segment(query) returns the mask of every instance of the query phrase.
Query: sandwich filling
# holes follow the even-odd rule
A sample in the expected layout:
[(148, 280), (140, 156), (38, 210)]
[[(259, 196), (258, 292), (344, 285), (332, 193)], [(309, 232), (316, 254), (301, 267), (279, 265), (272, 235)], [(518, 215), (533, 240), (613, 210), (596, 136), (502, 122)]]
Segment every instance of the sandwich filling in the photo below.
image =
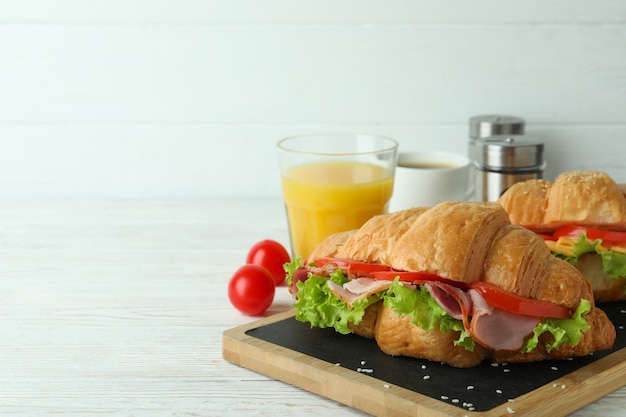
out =
[(570, 225), (561, 227), (551, 234), (540, 234), (553, 254), (558, 257), (565, 260), (574, 265), (576, 264), (580, 256), (589, 253), (596, 253), (602, 258), (603, 270), (609, 277), (615, 279), (626, 276), (626, 232), (617, 232), (605, 231), (581, 226)]
[(476, 343), (492, 350), (530, 352), (538, 346), (540, 336), (546, 333), (553, 337), (546, 338), (545, 349), (549, 351), (567, 343), (576, 346), (589, 326), (584, 318), (591, 308), (590, 301), (582, 299), (576, 310), (572, 312), (565, 307), (508, 293), (494, 286), (480, 282), (469, 284), (445, 279), (429, 273), (398, 271), (384, 265), (339, 259), (319, 258), (304, 267), (299, 258), (286, 265), (287, 282), (296, 299), (296, 320), (310, 323), (312, 327), (332, 327), (341, 334), (351, 333), (350, 324), (358, 325), (363, 318), (367, 307), (379, 302), (392, 309), (400, 316), (410, 316), (413, 324), (427, 331), (437, 328), (442, 332), (453, 331), (459, 333), (454, 344), (473, 352)]

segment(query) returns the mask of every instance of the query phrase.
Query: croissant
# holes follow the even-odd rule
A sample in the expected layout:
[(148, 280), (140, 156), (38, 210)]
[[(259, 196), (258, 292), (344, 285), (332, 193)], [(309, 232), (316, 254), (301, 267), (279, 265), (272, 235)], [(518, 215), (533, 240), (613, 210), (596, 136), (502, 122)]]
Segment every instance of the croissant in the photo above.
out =
[(595, 301), (600, 302), (626, 300), (626, 185), (619, 185), (606, 173), (594, 171), (571, 171), (560, 174), (553, 182), (545, 180), (531, 180), (514, 184), (500, 198), (497, 202), (504, 207), (510, 218), (511, 222), (525, 227), (541, 235), (554, 255), (567, 260), (575, 266), (592, 285)]
[[(548, 248), (536, 234), (511, 222), (501, 205), (493, 203), (445, 202), (431, 208), (417, 208), (375, 216), (357, 230), (331, 235), (317, 247), (307, 261), (306, 275), (295, 273), (287, 280), (293, 284), (297, 319), (319, 327), (333, 327), (341, 333), (352, 332), (364, 337), (374, 338), (380, 349), (387, 354), (415, 357), (446, 363), (455, 367), (473, 367), (485, 360), (500, 362), (525, 362), (587, 355), (597, 350), (611, 349), (615, 339), (615, 328), (604, 312), (595, 306), (591, 286), (572, 265), (552, 256)], [(563, 338), (547, 328), (555, 329), (567, 322), (576, 329)], [(295, 284), (290, 281), (297, 275), (301, 276)]]

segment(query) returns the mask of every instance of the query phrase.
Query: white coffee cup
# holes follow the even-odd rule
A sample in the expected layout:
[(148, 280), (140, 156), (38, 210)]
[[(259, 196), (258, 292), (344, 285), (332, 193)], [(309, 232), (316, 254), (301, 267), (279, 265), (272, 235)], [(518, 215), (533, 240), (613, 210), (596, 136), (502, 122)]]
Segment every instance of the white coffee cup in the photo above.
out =
[(464, 201), (469, 199), (468, 186), (468, 178), (470, 167), (470, 159), (464, 155), (440, 151), (417, 151), (415, 152), (402, 152), (398, 154), (398, 160), (395, 174), (393, 195), (389, 203), (389, 212), (416, 207), (431, 207), (444, 201)]

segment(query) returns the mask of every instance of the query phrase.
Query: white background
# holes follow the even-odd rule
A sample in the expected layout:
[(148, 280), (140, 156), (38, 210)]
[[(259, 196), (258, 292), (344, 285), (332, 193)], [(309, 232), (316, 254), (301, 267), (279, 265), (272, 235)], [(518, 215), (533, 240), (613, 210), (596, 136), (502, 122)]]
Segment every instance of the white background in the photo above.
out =
[(546, 141), (547, 179), (568, 169), (603, 169), (620, 182), (626, 182), (626, 2), (621, 0), (439, 1), (275, 0), (0, 0), (0, 199), (134, 199), (279, 198), (280, 192), (274, 143), (281, 137), (317, 131), (358, 131), (384, 134), (398, 139), (402, 149), (440, 149), (466, 153), (469, 117), (486, 113), (513, 114), (527, 119), (527, 132)]

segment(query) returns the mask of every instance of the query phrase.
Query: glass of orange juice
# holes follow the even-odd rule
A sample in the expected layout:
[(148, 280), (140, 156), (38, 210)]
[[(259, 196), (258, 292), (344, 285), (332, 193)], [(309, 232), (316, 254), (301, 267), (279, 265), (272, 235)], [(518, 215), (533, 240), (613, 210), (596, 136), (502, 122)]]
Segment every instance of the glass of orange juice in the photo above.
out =
[(339, 133), (335, 134), (315, 134), (289, 137), (278, 142), (279, 161), (283, 196), (285, 204), (290, 236), (292, 256), (304, 260), (322, 240), (333, 233), (360, 228), (372, 216), (386, 212), (392, 194), (398, 144), (394, 139), (376, 135)]

